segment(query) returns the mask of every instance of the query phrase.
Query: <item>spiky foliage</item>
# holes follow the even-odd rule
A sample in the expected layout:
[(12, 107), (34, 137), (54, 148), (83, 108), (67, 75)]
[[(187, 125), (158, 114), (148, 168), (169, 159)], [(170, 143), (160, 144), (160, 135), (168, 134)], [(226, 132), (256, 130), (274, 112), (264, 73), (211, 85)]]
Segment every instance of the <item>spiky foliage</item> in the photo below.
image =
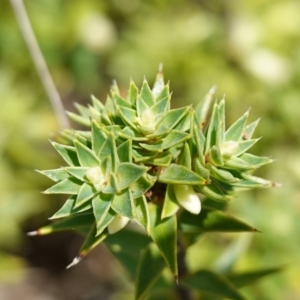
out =
[[(136, 220), (151, 237), (146, 244), (152, 241), (158, 248), (165, 262), (175, 276), (178, 275), (176, 254), (177, 250), (177, 230), (198, 232), (230, 229), (232, 231), (256, 231), (253, 227), (208, 207), (203, 207), (201, 214), (201, 194), (216, 201), (227, 201), (239, 190), (272, 186), (272, 182), (250, 175), (249, 172), (271, 162), (271, 158), (255, 156), (246, 152), (259, 140), (251, 138), (258, 121), (247, 125), (248, 111), (226, 130), (225, 121), (225, 99), (212, 105), (213, 88), (194, 110), (191, 106), (175, 109), (170, 108), (171, 97), (168, 84), (164, 83), (162, 72), (159, 72), (152, 90), (145, 79), (140, 90), (131, 81), (126, 99), (121, 96), (115, 82), (104, 104), (92, 96), (92, 104), (87, 107), (76, 105), (79, 114), (69, 113), (70, 118), (87, 127), (87, 131), (67, 130), (61, 133), (67, 144), (52, 143), (54, 147), (69, 166), (40, 172), (57, 182), (44, 193), (68, 194), (70, 197), (63, 206), (51, 219), (60, 219), (48, 226), (42, 228), (31, 234), (44, 234), (59, 230), (74, 229), (87, 235), (86, 239), (78, 255), (71, 265), (75, 264), (94, 247), (105, 239), (125, 226), (129, 220)], [(149, 255), (154, 259), (156, 251), (152, 246), (148, 246)], [(204, 222), (205, 218), (214, 214), (214, 222)], [(185, 213), (177, 214), (181, 206), (185, 209)], [(224, 229), (224, 222), (229, 226)], [(143, 260), (139, 268), (143, 267)]]

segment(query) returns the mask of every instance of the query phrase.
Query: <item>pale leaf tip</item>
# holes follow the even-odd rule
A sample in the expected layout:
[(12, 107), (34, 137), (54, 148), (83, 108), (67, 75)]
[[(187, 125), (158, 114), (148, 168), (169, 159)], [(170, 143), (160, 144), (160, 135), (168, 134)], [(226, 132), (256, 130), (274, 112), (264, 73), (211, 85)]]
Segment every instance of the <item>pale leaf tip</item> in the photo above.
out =
[(39, 234), (39, 232), (37, 231), (33, 231), (25, 233), (28, 235), (26, 236), (35, 236)]
[(78, 264), (83, 258), (83, 256), (81, 255), (76, 256), (73, 260), (72, 263), (67, 266), (66, 269), (69, 269), (74, 266)]

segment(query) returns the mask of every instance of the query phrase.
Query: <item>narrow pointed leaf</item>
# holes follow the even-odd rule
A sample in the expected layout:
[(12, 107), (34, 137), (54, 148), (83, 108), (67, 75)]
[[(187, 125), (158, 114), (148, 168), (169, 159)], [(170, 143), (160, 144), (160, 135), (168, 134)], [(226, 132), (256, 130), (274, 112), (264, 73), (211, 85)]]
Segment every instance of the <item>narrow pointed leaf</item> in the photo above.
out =
[(84, 242), (79, 251), (79, 254), (75, 257), (73, 261), (67, 268), (69, 268), (77, 264), (92, 250), (104, 240), (108, 235), (108, 233), (107, 232), (103, 232), (101, 235), (97, 236), (96, 235), (96, 225), (94, 224), (91, 228)]
[(210, 149), (209, 154), (209, 161), (211, 161), (214, 165), (219, 166), (223, 166), (224, 164), (224, 162), (220, 151), (218, 147), (214, 146)]
[(103, 224), (106, 222), (103, 222), (106, 216), (106, 215), (110, 208), (112, 199), (113, 199), (113, 194), (108, 194), (100, 193), (92, 199), (92, 203), (93, 211), (95, 218), (96, 222), (97, 234), (101, 233), (103, 230)]
[(153, 94), (155, 98), (160, 94), (165, 86), (164, 81), (164, 77), (162, 71), (162, 64), (160, 64), (159, 67), (158, 74), (157, 72), (153, 88), (152, 89), (152, 94)]
[(243, 134), (243, 138), (244, 140), (251, 139), (254, 132), (258, 124), (259, 124), (260, 118), (246, 126)]
[(178, 162), (179, 164), (184, 166), (190, 169), (191, 169), (191, 155), (189, 146), (187, 142), (184, 145), (183, 149), (180, 155), (179, 154)]
[(181, 214), (179, 222), (179, 228), (185, 232), (239, 232), (257, 232), (258, 230), (253, 227), (242, 221), (219, 210), (217, 210), (203, 206), (200, 214), (196, 215), (192, 214), (186, 210)]
[(283, 267), (276, 267), (274, 268), (269, 268), (241, 273), (237, 273), (227, 274), (226, 276), (229, 281), (235, 286), (238, 288), (240, 288), (253, 283), (254, 282), (264, 277), (275, 273), (283, 271)]
[(165, 151), (162, 153), (160, 153), (145, 160), (146, 164), (163, 167), (165, 167), (169, 166), (172, 160), (172, 156), (169, 151)]
[(131, 163), (132, 161), (132, 141), (129, 139), (123, 143), (122, 144), (118, 146), (117, 150), (120, 161), (121, 162), (127, 162)]
[(125, 227), (123, 230), (116, 233), (107, 237), (104, 243), (106, 244), (112, 253), (121, 263), (125, 268), (130, 275), (132, 279), (135, 279), (136, 273), (139, 257), (140, 252), (150, 243), (151, 239), (146, 235), (140, 232), (129, 230)]
[[(186, 114), (190, 111), (190, 107), (181, 107), (183, 108), (173, 109), (166, 113), (161, 121), (158, 125), (158, 127), (169, 128), (171, 129), (175, 127)], [(154, 134), (155, 136), (155, 133)]]
[(54, 223), (45, 226), (37, 230), (36, 234), (38, 235), (42, 235), (49, 234), (55, 232), (75, 229), (76, 230), (82, 227), (86, 227), (92, 225), (94, 222), (94, 217), (92, 213), (85, 213), (87, 214), (81, 213), (83, 214), (75, 214), (61, 220), (53, 222)]
[(81, 166), (86, 167), (92, 167), (97, 166), (101, 163), (100, 162), (99, 158), (95, 155), (93, 151), (81, 143), (77, 141), (74, 141), (75, 146), (77, 151), (79, 161)]
[(66, 167), (65, 169), (67, 173), (68, 173), (74, 177), (82, 181), (85, 181), (86, 179), (85, 175), (86, 173), (90, 168), (86, 167)]
[(98, 126), (96, 121), (94, 119), (92, 122), (92, 148), (95, 153), (98, 154), (104, 143), (106, 139), (106, 136), (99, 126)]
[(153, 240), (158, 247), (166, 263), (170, 269), (176, 279), (178, 275), (177, 258), (176, 254), (177, 252), (177, 229), (176, 214), (168, 218), (161, 219), (161, 215), (162, 209), (153, 204), (149, 203), (149, 207), (151, 223), (150, 233)]
[(82, 184), (82, 182), (77, 179), (73, 178), (69, 178), (61, 181), (51, 187), (45, 191), (43, 192), (46, 194), (68, 194), (73, 195), (78, 193), (80, 188)]
[(76, 202), (76, 198), (77, 197), (73, 196), (72, 197), (66, 200), (66, 201), (60, 209), (50, 218), (48, 219), (52, 220), (69, 216), (69, 215), (74, 214), (81, 212), (85, 212), (93, 207), (92, 206), (90, 203), (85, 203), (81, 206), (77, 208), (74, 207)]
[(161, 218), (163, 219), (167, 217), (169, 217), (173, 215), (178, 211), (179, 207), (174, 191), (173, 186), (169, 184), (167, 187), (167, 190), (165, 196), (164, 201)]
[(208, 115), (213, 99), (216, 87), (215, 86), (210, 89), (210, 90), (201, 102), (196, 106), (195, 111), (199, 123), (198, 125), (202, 128), (204, 127), (208, 120)]
[(201, 185), (206, 183), (206, 180), (188, 168), (187, 167), (175, 164), (170, 164), (170, 166), (162, 170), (162, 173), (158, 176), (158, 181), (161, 182), (169, 184), (184, 184), (197, 185)]
[(200, 192), (212, 199), (218, 201), (228, 201), (232, 199), (232, 195), (225, 194), (220, 188), (218, 188), (212, 184), (208, 184), (200, 187)]
[(133, 203), (133, 199), (131, 193), (129, 189), (126, 189), (121, 192), (115, 195), (111, 206), (113, 210), (117, 213), (121, 215), (129, 218), (133, 218), (134, 214), (133, 210), (134, 206)]
[(235, 141), (239, 142), (241, 139), (243, 135), (245, 128), (248, 116), (249, 116), (249, 111), (247, 111), (243, 116), (238, 119), (235, 123), (231, 125), (229, 129), (226, 131), (225, 136), (225, 140), (228, 141)]
[(235, 157), (239, 156), (245, 152), (253, 146), (259, 139), (250, 139), (248, 140), (239, 142), (239, 146), (237, 150), (233, 155)]
[(46, 170), (42, 171), (38, 170), (36, 171), (46, 176), (52, 180), (56, 182), (61, 181), (71, 176), (66, 172), (65, 168), (60, 168), (58, 169)]
[(150, 178), (146, 174), (142, 176), (136, 181), (131, 184), (130, 188), (133, 198), (137, 198), (145, 194), (154, 184), (156, 180), (151, 178)]
[(76, 151), (76, 150), (74, 147), (62, 145), (54, 142), (52, 142), (53, 147), (54, 147), (66, 162), (71, 166), (80, 166)]
[(199, 291), (206, 292), (229, 299), (236, 300), (245, 300), (244, 296), (238, 291), (232, 283), (223, 276), (219, 275), (207, 270), (200, 270), (188, 277), (183, 280), (186, 285), (191, 288)]
[[(151, 109), (155, 115), (163, 114), (169, 111), (170, 105), (170, 99), (169, 95), (166, 95), (165, 97), (155, 103), (156, 104), (152, 106)], [(165, 87), (166, 91), (164, 92), (168, 92), (168, 87)]]
[(147, 171), (147, 168), (143, 167), (144, 166), (139, 166), (133, 163), (122, 163), (118, 165), (117, 169), (116, 174), (118, 181), (118, 187), (121, 191), (122, 190), (126, 188), (131, 184), (136, 181)]
[(162, 151), (162, 150), (170, 148), (182, 142), (183, 142), (191, 137), (189, 134), (180, 131), (174, 130), (172, 130), (167, 136), (156, 142), (152, 144), (140, 143), (140, 146), (150, 151)]
[(90, 119), (86, 117), (76, 114), (72, 112), (67, 111), (66, 114), (67, 112), (68, 117), (77, 123), (82, 125), (85, 126), (89, 127), (91, 125), (90, 123)]
[(135, 208), (135, 218), (141, 226), (143, 226), (148, 233), (150, 232), (150, 217), (149, 213), (148, 206), (146, 199), (144, 195), (143, 195), (139, 197), (135, 199), (134, 198)]
[(236, 183), (240, 181), (240, 179), (235, 177), (229, 171), (218, 168), (215, 167), (215, 166), (208, 164), (208, 168), (210, 169), (212, 176), (221, 181), (226, 183), (231, 184)]
[(207, 180), (207, 183), (209, 183), (210, 179), (209, 180), (210, 175), (210, 171), (206, 168), (200, 163), (200, 159), (199, 158), (195, 158), (193, 162), (193, 169), (198, 175)]
[(127, 96), (127, 100), (132, 104), (135, 105), (136, 103), (138, 93), (138, 89), (133, 81), (131, 79), (130, 84), (130, 85)]
[(141, 98), (143, 99), (148, 106), (149, 107), (151, 107), (155, 103), (153, 95), (151, 90), (146, 80), (144, 80), (143, 83), (140, 93)]
[(217, 103), (215, 103), (213, 109), (211, 117), (209, 121), (209, 122), (206, 135), (205, 154), (208, 153), (209, 149), (214, 146), (219, 146), (220, 144), (219, 134), (221, 129), (219, 120), (218, 107)]
[(157, 247), (154, 243), (150, 243), (147, 248), (142, 251), (138, 267), (136, 279), (136, 285), (135, 300), (141, 300), (145, 299), (148, 294), (150, 289), (154, 284), (157, 280), (161, 274), (165, 266), (164, 260), (159, 251)]
[(91, 199), (97, 192), (97, 191), (93, 185), (85, 183), (83, 183), (83, 184), (78, 192), (78, 194), (76, 200), (75, 208), (77, 208), (87, 201)]

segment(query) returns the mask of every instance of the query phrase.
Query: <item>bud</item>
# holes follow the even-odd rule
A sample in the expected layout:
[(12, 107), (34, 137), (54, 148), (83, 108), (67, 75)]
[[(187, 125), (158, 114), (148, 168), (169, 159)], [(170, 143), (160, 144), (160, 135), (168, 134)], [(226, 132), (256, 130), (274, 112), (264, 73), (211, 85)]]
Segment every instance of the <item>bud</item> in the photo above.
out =
[(146, 133), (146, 134), (154, 132), (156, 128), (156, 118), (154, 114), (151, 109), (147, 108), (149, 109), (144, 110), (140, 117), (141, 118), (137, 118), (139, 124), (141, 128), (140, 128), (142, 132)]
[(108, 230), (110, 234), (116, 233), (117, 232), (122, 229), (122, 228), (126, 226), (130, 219), (129, 218), (118, 214), (114, 218), (108, 226)]
[(222, 157), (228, 159), (232, 157), (237, 150), (239, 146), (239, 143), (235, 141), (225, 141), (220, 147), (220, 149)]
[(96, 187), (98, 187), (102, 185), (104, 181), (104, 175), (99, 165), (88, 170), (85, 174), (90, 183), (91, 183)]
[(193, 214), (199, 214), (201, 210), (201, 203), (199, 197), (195, 191), (194, 190), (192, 186), (188, 185), (174, 185), (174, 189), (177, 201), (178, 201), (180, 205)]

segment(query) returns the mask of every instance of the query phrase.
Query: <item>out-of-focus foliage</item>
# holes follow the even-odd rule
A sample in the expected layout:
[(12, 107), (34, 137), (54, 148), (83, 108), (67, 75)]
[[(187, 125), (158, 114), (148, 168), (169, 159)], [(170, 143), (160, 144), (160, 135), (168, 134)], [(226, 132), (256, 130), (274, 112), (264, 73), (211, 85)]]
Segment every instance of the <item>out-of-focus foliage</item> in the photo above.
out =
[[(242, 218), (261, 230), (262, 234), (255, 235), (252, 241), (238, 240), (235, 235), (227, 235), (220, 239), (212, 236), (200, 241), (189, 253), (188, 262), (196, 270), (210, 264), (219, 256), (222, 246), (229, 244), (233, 249), (223, 256), (225, 263), (220, 260), (216, 267), (224, 270), (231, 261), (236, 271), (254, 268), (287, 264), (286, 271), (268, 278), (253, 286), (244, 288), (243, 292), (251, 299), (279, 300), (299, 298), (300, 261), (299, 248), (300, 238), (298, 222), (300, 211), (299, 201), (300, 157), (299, 113), (300, 109), (300, 20), (298, 16), (300, 4), (297, 0), (259, 1), (200, 1), (168, 0), (144, 1), (139, 0), (83, 1), (38, 0), (25, 2), (35, 32), (48, 65), (68, 110), (73, 110), (72, 102), (87, 102), (91, 93), (103, 100), (113, 79), (117, 79), (122, 94), (122, 87), (127, 87), (129, 75), (140, 85), (140, 77), (145, 74), (150, 83), (160, 61), (164, 63), (165, 78), (170, 78), (174, 92), (173, 103), (177, 107), (192, 102), (196, 104), (213, 84), (218, 84), (217, 94), (219, 99), (226, 93), (228, 118), (229, 125), (251, 105), (253, 121), (261, 115), (262, 119), (256, 133), (263, 138), (255, 149), (257, 155), (270, 155), (278, 161), (257, 174), (283, 184), (283, 188), (242, 194), (231, 202), (231, 209)], [(50, 169), (58, 164), (54, 160), (54, 152), (45, 140), (58, 129), (49, 104), (21, 35), (8, 1), (2, 1), (0, 12), (0, 191), (0, 278), (7, 278), (12, 269), (22, 267), (25, 263), (16, 256), (6, 256), (19, 249), (24, 240), (21, 224), (39, 212), (49, 216), (50, 200), (39, 193), (49, 183), (34, 173), (34, 169)]]

